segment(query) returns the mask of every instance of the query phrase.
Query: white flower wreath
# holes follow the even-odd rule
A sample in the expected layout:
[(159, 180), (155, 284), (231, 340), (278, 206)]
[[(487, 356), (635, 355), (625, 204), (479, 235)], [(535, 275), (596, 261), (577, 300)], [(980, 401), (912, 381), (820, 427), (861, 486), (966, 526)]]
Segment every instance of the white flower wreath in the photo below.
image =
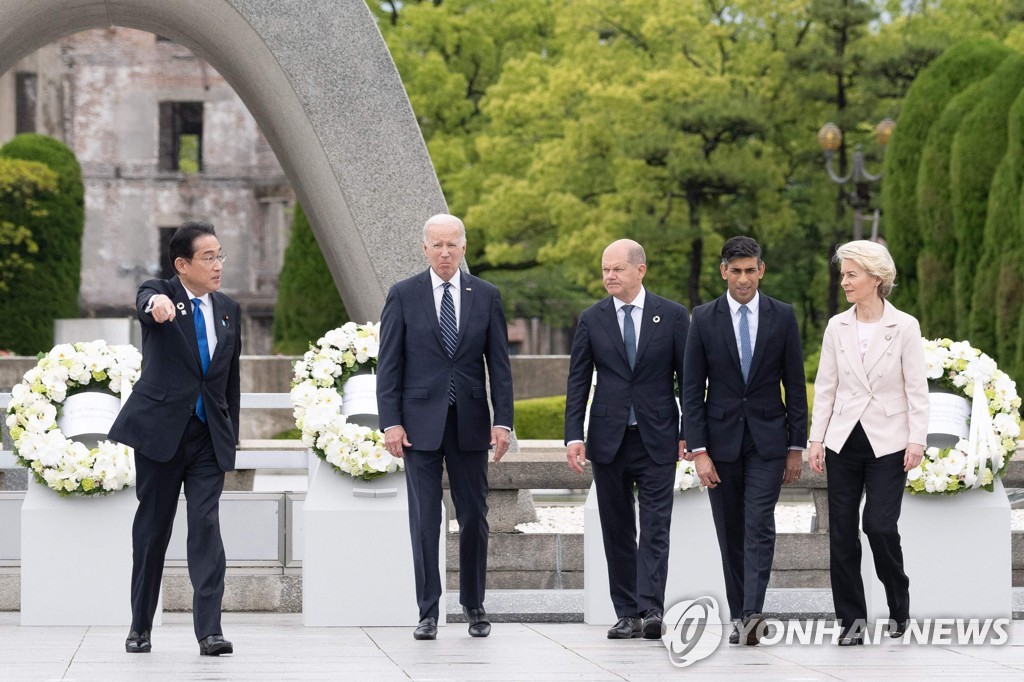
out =
[(922, 463), (908, 473), (906, 490), (914, 494), (954, 494), (977, 487), (992, 491), (995, 479), (1004, 475), (1008, 462), (1015, 452), (1020, 431), (1019, 409), (1022, 404), (1014, 381), (998, 368), (993, 359), (965, 341), (955, 342), (947, 338), (924, 341), (928, 379), (971, 401), (975, 398), (975, 384), (980, 382), (991, 420), (991, 439), (986, 432), (981, 438), (988, 441), (984, 447), (970, 439), (962, 439), (952, 448), (927, 447)]
[(68, 396), (87, 391), (107, 392), (119, 397), (124, 389), (133, 385), (140, 375), (141, 353), (131, 345), (108, 345), (104, 340), (56, 345), (49, 353), (40, 355), (38, 364), (27, 372), (20, 383), (13, 387), (6, 422), (14, 444), (14, 452), (20, 464), (30, 469), (36, 480), (63, 495), (103, 495), (133, 486), (135, 482), (133, 451), (125, 445), (103, 440), (91, 450), (82, 443), (65, 437), (57, 423), (60, 408)]
[(379, 324), (368, 322), (364, 325), (349, 322), (341, 327), (328, 332), (295, 364), (291, 393), (296, 425), (301, 432), (303, 444), (339, 472), (367, 480), (404, 468), (403, 460), (392, 457), (384, 445), (384, 437), (381, 431), (349, 422), (342, 411), (343, 386), (353, 375), (376, 368), (379, 347)]

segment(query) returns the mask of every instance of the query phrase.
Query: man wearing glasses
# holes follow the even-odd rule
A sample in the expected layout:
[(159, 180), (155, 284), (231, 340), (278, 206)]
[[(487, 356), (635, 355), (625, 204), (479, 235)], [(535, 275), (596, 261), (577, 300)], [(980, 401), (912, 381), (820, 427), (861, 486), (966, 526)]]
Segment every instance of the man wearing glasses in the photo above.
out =
[(136, 492), (139, 503), (133, 526), (132, 625), (125, 645), (128, 653), (145, 653), (151, 650), (151, 628), (160, 595), (164, 559), (182, 485), (186, 496), (188, 534), (187, 561), (194, 593), (193, 620), (201, 655), (233, 654), (232, 643), (224, 639), (220, 621), (226, 562), (219, 522), (219, 504), (226, 472), (234, 468), (239, 419), (240, 306), (220, 291), (224, 258), (212, 224), (186, 221), (171, 237), (168, 256), (177, 275), (168, 280), (148, 280), (139, 287), (136, 304), (142, 327), (143, 362), (141, 375), (109, 432), (110, 438), (135, 448)]

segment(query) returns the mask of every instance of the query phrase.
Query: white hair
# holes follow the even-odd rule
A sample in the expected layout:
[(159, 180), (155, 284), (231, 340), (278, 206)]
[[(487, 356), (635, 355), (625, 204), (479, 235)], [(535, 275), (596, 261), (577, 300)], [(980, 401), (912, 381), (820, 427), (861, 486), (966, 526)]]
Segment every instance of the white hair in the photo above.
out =
[(431, 225), (456, 225), (459, 229), (460, 234), (459, 237), (460, 246), (466, 245), (466, 233), (465, 226), (462, 220), (454, 215), (446, 214), (437, 214), (427, 219), (423, 227), (423, 241), (424, 245), (428, 245), (428, 230)]

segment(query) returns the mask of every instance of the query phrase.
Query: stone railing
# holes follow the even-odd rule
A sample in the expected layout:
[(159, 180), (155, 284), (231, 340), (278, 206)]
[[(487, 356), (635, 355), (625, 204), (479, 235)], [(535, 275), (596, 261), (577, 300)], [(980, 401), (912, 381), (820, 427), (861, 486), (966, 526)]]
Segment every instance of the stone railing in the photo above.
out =
[[(230, 488), (224, 494), (221, 516), (229, 562), (225, 610), (301, 611), (302, 507), (304, 492), (251, 492), (255, 471), (305, 472), (309, 458), (299, 441), (244, 440), (238, 454), (239, 471), (232, 474)], [(515, 531), (515, 524), (535, 520), (532, 489), (585, 492), (592, 482), (589, 468), (581, 475), (571, 472), (565, 464), (564, 447), (558, 441), (521, 441), (519, 450), (490, 465), (489, 518), (492, 534), (489, 550), (488, 586), (497, 589), (580, 589), (583, 585), (583, 533), (524, 534)], [(816, 510), (815, 525), (810, 533), (781, 533), (778, 537), (771, 584), (772, 588), (828, 587), (828, 524), (826, 479), (806, 467), (798, 485), (786, 489), (808, 491)], [(0, 526), (10, 530), (0, 536), (0, 610), (19, 609), (20, 509), (26, 483), (25, 470), (15, 466), (6, 432), (0, 456), (0, 474), (7, 473), (6, 480), (0, 480)], [(167, 610), (190, 610), (191, 594), (184, 562), (183, 523), (169, 548), (164, 599)], [(243, 393), (243, 418), (256, 411), (291, 412), (286, 394)], [(1024, 585), (1024, 532), (1013, 533), (1013, 584)], [(458, 586), (458, 543), (453, 534), (447, 543), (448, 587), (454, 589)], [(1003, 482), (1007, 488), (1024, 487), (1024, 456), (1018, 451)], [(0, 394), (0, 413), (6, 406), (10, 394)]]

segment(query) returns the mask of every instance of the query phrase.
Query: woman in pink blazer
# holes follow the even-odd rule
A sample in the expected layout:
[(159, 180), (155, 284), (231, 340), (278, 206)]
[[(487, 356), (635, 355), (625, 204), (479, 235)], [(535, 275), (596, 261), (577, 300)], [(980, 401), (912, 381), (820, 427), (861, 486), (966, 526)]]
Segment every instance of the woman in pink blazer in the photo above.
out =
[(839, 247), (833, 260), (841, 263), (842, 285), (851, 308), (831, 319), (825, 330), (815, 387), (809, 451), (810, 467), (821, 474), (827, 464), (830, 541), (830, 573), (836, 617), (843, 629), (839, 645), (862, 645), (867, 612), (862, 576), (858, 515), (861, 496), (865, 494), (863, 528), (870, 544), (878, 577), (884, 586), (890, 613), (889, 635), (901, 638), (909, 621), (909, 581), (904, 571), (898, 524), (907, 472), (921, 462), (926, 441), (929, 406), (924, 351), (918, 320), (896, 309), (886, 299), (893, 288), (896, 272), (892, 257), (884, 246), (870, 241), (854, 241)]

